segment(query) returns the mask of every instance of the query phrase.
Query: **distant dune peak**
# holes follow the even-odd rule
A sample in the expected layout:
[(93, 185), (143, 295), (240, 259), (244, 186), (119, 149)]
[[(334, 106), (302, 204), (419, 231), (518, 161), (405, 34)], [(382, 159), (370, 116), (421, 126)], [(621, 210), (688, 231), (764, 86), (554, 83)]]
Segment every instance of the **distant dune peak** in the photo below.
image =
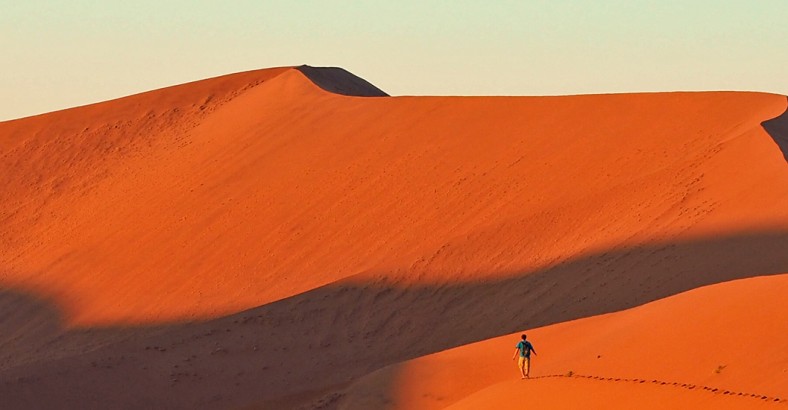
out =
[(763, 122), (762, 125), (767, 132), (775, 141), (783, 153), (787, 162), (788, 160), (788, 107), (786, 111), (778, 117)]
[(365, 80), (341, 68), (335, 67), (314, 67), (306, 65), (295, 67), (316, 85), (326, 91), (337, 94), (349, 96), (368, 97), (387, 97), (389, 95), (372, 84)]

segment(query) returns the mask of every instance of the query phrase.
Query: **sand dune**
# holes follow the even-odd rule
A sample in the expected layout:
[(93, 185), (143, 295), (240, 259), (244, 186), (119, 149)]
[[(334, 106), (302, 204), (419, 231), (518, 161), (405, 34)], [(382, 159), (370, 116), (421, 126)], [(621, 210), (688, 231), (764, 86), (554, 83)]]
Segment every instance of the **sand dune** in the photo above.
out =
[[(551, 97), (388, 97), (373, 85), (343, 70), (301, 67), (262, 70), (225, 76), (62, 111), (0, 123), (0, 180), (5, 188), (0, 203), (0, 304), (5, 319), (1, 320), (0, 393), (9, 406), (122, 407), (214, 408), (248, 405), (275, 408), (317, 404), (333, 407), (350, 404), (349, 390), (387, 366), (447, 349), (529, 328), (555, 324), (627, 309), (706, 285), (750, 277), (788, 273), (788, 166), (781, 153), (786, 97), (759, 93), (674, 93)], [(764, 340), (771, 330), (754, 326), (750, 337)], [(741, 297), (758, 306), (759, 292), (750, 290)], [(759, 360), (785, 361), (756, 351)], [(456, 390), (454, 403), (461, 406), (464, 390)], [(643, 377), (638, 368), (622, 376)]]

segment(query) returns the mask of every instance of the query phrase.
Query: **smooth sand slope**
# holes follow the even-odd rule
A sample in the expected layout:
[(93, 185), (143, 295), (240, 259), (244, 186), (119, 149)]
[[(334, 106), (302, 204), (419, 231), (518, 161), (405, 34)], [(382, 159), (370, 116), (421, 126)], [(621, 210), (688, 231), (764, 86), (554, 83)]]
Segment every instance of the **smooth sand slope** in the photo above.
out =
[[(363, 378), (350, 387), (343, 398), (343, 408), (416, 408), (425, 409), (522, 408), (525, 404), (548, 408), (717, 408), (751, 408), (762, 403), (788, 402), (788, 337), (788, 312), (783, 305), (788, 294), (788, 274), (775, 276), (751, 278), (704, 287), (624, 311), (557, 324), (528, 331), (539, 355), (532, 358), (532, 380), (521, 381), (515, 365), (509, 358), (521, 334), (517, 333), (464, 346), (387, 367)], [(731, 396), (749, 399), (728, 401)]]
[(353, 383), (387, 365), (512, 332), (626, 309), (702, 286), (735, 279), (788, 272), (788, 165), (778, 145), (760, 124), (786, 112), (785, 96), (751, 93), (682, 93), (547, 97), (385, 97), (382, 91), (341, 69), (279, 68), (231, 75), (48, 114), (0, 123), (0, 286), (0, 393), (9, 407), (125, 407), (212, 408), (250, 405), (273, 408), (319, 403), (339, 406)]

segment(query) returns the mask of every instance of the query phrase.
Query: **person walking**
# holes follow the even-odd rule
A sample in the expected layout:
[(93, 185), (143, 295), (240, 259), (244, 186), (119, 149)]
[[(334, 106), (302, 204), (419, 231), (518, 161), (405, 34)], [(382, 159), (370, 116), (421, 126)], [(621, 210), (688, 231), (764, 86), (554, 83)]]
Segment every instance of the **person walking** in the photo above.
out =
[(518, 366), (520, 370), (523, 379), (529, 378), (530, 368), (530, 356), (532, 351), (534, 355), (538, 355), (537, 354), (533, 346), (530, 342), (526, 340), (527, 338), (526, 334), (522, 334), (521, 339), (516, 346), (516, 349), (512, 358), (513, 361), (519, 354)]

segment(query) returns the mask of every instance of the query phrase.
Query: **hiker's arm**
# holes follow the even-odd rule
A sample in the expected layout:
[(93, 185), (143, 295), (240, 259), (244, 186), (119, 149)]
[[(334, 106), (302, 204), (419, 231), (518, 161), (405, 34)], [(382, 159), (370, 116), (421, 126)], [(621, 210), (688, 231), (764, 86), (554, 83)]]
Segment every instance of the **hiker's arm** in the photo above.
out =
[(534, 354), (535, 355), (537, 355), (537, 353), (535, 349), (534, 349), (532, 345), (531, 350)]
[(514, 354), (512, 358), (513, 361), (517, 356), (518, 352), (519, 354), (519, 349), (517, 348), (515, 348)]

